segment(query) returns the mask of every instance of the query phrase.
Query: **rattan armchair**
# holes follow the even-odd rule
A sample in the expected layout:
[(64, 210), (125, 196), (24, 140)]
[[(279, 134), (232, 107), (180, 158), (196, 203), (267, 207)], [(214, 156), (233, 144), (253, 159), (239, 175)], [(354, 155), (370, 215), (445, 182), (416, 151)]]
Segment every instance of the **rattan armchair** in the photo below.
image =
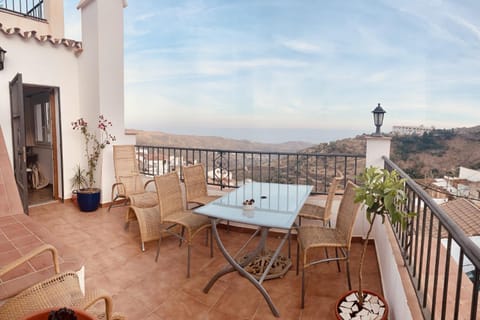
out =
[(331, 226), (330, 221), (333, 209), (333, 201), (335, 197), (336, 192), (341, 182), (344, 178), (343, 176), (335, 176), (332, 180), (328, 190), (325, 206), (323, 206), (313, 203), (307, 201), (303, 206), (299, 213), (299, 226), (302, 222), (302, 218), (305, 219), (319, 220), (322, 221), (324, 226)]
[(22, 319), (27, 315), (44, 309), (61, 307), (76, 308), (88, 311), (89, 308), (100, 301), (104, 301), (105, 305), (104, 313), (95, 316), (109, 320), (114, 319), (125, 319), (122, 315), (112, 315), (113, 302), (109, 294), (102, 290), (92, 290), (82, 293), (78, 276), (76, 272), (66, 272), (60, 273), (60, 269), (57, 249), (51, 245), (45, 244), (35, 249), (14, 261), (0, 268), (0, 278), (4, 275), (27, 262), (31, 259), (47, 251), (51, 252), (53, 260), (55, 275), (18, 293), (4, 302), (0, 307), (0, 319), (10, 319), (8, 320)]
[[(133, 204), (139, 207), (151, 207), (157, 205), (157, 197), (155, 192), (151, 191), (147, 191), (148, 184), (152, 183), (154, 179), (150, 179), (145, 182), (144, 183), (145, 177), (139, 173), (138, 165), (135, 152), (135, 145), (114, 145), (113, 150), (115, 178), (116, 182), (112, 186), (112, 196), (111, 203), (108, 209), (109, 210), (118, 203), (119, 200), (122, 200), (121, 205)], [(127, 223), (135, 217), (127, 214)]]
[[(331, 228), (313, 225), (298, 226), (297, 245), (297, 275), (299, 271), (299, 263), (302, 262), (302, 272), (301, 307), (304, 308), (305, 286), (305, 271), (306, 269), (318, 264), (331, 261), (346, 261), (347, 277), (349, 290), (351, 289), (350, 270), (349, 265), (351, 241), (353, 226), (361, 203), (355, 203), (355, 191), (356, 185), (349, 181), (347, 185), (339, 207), (335, 228)], [(311, 251), (324, 248), (333, 248), (338, 249), (342, 254), (332, 258), (327, 257), (323, 259), (316, 260), (311, 258), (309, 259)]]
[(206, 204), (219, 198), (221, 196), (211, 195), (208, 194), (206, 178), (205, 171), (203, 164), (194, 164), (196, 165), (184, 166), (183, 168), (183, 172), (185, 191), (185, 196), (186, 200), (187, 208), (192, 204), (194, 206), (201, 206)]
[[(160, 220), (162, 226), (162, 231), (180, 238), (180, 245), (183, 241), (187, 243), (188, 250), (187, 257), (187, 277), (190, 277), (190, 262), (192, 239), (201, 231), (210, 228), (210, 254), (213, 258), (213, 243), (211, 235), (211, 223), (209, 218), (205, 216), (195, 214), (191, 211), (184, 209), (183, 200), (179, 177), (176, 172), (172, 172), (162, 176), (155, 176), (155, 182), (158, 195)], [(156, 257), (154, 261), (158, 261), (162, 237), (159, 237)], [(177, 227), (181, 227), (181, 233), (176, 232)]]

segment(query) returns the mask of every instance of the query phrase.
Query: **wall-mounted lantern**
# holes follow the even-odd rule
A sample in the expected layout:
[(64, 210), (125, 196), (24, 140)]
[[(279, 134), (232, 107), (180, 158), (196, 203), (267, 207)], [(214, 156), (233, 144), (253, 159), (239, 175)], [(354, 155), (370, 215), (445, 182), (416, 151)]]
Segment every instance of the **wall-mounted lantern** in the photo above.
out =
[(0, 48), (0, 70), (3, 70), (4, 68), (4, 63), (5, 55), (6, 51), (1, 47)]
[(386, 112), (381, 106), (379, 102), (378, 105), (373, 111), (372, 110), (374, 120), (374, 124), (376, 127), (376, 132), (373, 134), (376, 136), (380, 136), (382, 135), (380, 129), (383, 124), (384, 116), (384, 115)]

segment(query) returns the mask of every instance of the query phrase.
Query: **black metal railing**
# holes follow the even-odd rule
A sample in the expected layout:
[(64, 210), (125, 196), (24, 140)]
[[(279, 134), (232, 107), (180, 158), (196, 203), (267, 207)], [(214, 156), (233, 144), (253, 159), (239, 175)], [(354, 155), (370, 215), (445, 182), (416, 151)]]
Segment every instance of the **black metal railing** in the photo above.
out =
[(204, 149), (176, 147), (150, 146), (138, 145), (136, 147), (141, 173), (148, 175), (160, 175), (172, 171), (179, 171), (182, 177), (182, 166), (197, 163), (203, 163), (206, 169), (208, 184), (223, 187), (237, 187), (248, 181), (305, 184), (314, 186), (312, 193), (326, 193), (331, 179), (337, 175), (343, 175), (348, 180), (356, 181), (358, 175), (365, 166), (365, 155), (292, 153), (248, 151)]
[[(398, 225), (393, 225), (393, 230), (396, 235), (397, 241), (401, 251), (425, 319), (478, 319), (479, 315), (478, 295), (480, 287), (480, 249), (463, 231), (427, 193), (395, 164), (385, 157), (385, 167), (389, 170), (397, 170), (406, 181), (405, 191), (408, 196), (408, 202), (405, 210), (416, 213), (416, 216), (410, 219), (407, 228), (403, 229)], [(465, 270), (467, 260), (469, 270)]]
[(8, 11), (30, 17), (38, 19), (45, 19), (44, 14), (44, 0), (0, 0), (0, 9), (3, 10)]

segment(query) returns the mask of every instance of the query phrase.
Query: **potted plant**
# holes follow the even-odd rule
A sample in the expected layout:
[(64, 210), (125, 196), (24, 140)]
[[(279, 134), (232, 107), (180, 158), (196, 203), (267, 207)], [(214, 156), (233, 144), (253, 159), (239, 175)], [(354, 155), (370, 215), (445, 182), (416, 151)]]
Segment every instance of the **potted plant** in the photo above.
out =
[[(342, 317), (341, 313), (351, 312), (352, 319), (356, 315), (363, 315), (372, 311), (377, 311), (377, 316), (382, 316), (381, 319), (387, 319), (388, 313), (388, 307), (385, 300), (378, 294), (363, 289), (362, 281), (363, 267), (369, 238), (376, 219), (381, 218), (382, 225), (385, 221), (385, 217), (389, 216), (392, 223), (400, 223), (403, 229), (406, 225), (407, 219), (413, 215), (402, 210), (407, 199), (404, 189), (405, 182), (395, 170), (390, 171), (374, 167), (368, 167), (359, 177), (361, 184), (356, 188), (355, 202), (360, 202), (364, 203), (366, 210), (366, 216), (369, 226), (366, 237), (363, 243), (359, 265), (358, 282), (358, 289), (350, 291), (341, 298), (339, 300), (336, 305), (336, 310), (337, 318), (344, 319), (346, 315)], [(378, 299), (378, 303), (374, 306), (372, 302)]]
[(102, 114), (98, 118), (97, 131), (92, 132), (88, 131), (88, 123), (82, 118), (79, 119), (71, 123), (73, 130), (78, 131), (82, 134), (84, 141), (84, 153), (87, 159), (87, 168), (85, 172), (85, 175), (87, 179), (87, 187), (77, 191), (77, 200), (81, 211), (94, 211), (98, 208), (100, 201), (100, 189), (95, 187), (95, 177), (98, 161), (104, 148), (112, 142), (116, 140), (115, 136), (111, 135), (108, 129), (112, 127), (112, 123), (106, 119)]
[(77, 164), (74, 170), (74, 174), (72, 178), (70, 180), (72, 191), (72, 202), (77, 205), (77, 195), (79, 190), (83, 189), (87, 186), (88, 182), (85, 173), (85, 169), (82, 169), (79, 164)]

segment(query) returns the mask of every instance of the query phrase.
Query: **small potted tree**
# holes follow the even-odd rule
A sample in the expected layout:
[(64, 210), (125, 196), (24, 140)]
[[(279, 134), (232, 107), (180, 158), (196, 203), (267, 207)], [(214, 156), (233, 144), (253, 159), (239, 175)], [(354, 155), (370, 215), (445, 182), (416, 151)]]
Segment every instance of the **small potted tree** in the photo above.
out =
[(85, 174), (87, 178), (87, 188), (82, 189), (77, 191), (77, 200), (81, 211), (94, 211), (98, 208), (100, 201), (100, 189), (94, 186), (95, 184), (95, 176), (98, 162), (102, 153), (103, 149), (116, 140), (115, 136), (111, 135), (108, 129), (112, 127), (112, 123), (106, 119), (102, 114), (98, 118), (97, 131), (92, 132), (88, 131), (88, 123), (82, 118), (79, 119), (71, 123), (73, 130), (78, 131), (82, 134), (84, 141), (85, 155), (87, 159), (87, 168)]
[(354, 318), (356, 316), (363, 316), (371, 313), (376, 314), (375, 319), (387, 319), (388, 313), (388, 307), (385, 300), (378, 294), (363, 289), (362, 279), (363, 269), (368, 242), (374, 223), (377, 218), (381, 218), (382, 225), (385, 221), (385, 219), (388, 215), (393, 224), (400, 223), (403, 229), (406, 225), (407, 219), (413, 215), (402, 210), (408, 198), (404, 191), (405, 180), (401, 178), (397, 171), (393, 170), (391, 171), (374, 167), (369, 167), (359, 176), (361, 183), (356, 190), (355, 202), (360, 202), (364, 203), (366, 211), (366, 216), (369, 226), (363, 245), (359, 264), (358, 283), (358, 289), (350, 291), (338, 300), (336, 306), (336, 314), (338, 319)]
[(72, 191), (72, 201), (76, 206), (77, 204), (77, 195), (79, 190), (83, 189), (87, 186), (88, 182), (85, 174), (85, 170), (81, 168), (79, 164), (77, 164), (74, 170), (74, 174), (72, 178), (70, 180)]

